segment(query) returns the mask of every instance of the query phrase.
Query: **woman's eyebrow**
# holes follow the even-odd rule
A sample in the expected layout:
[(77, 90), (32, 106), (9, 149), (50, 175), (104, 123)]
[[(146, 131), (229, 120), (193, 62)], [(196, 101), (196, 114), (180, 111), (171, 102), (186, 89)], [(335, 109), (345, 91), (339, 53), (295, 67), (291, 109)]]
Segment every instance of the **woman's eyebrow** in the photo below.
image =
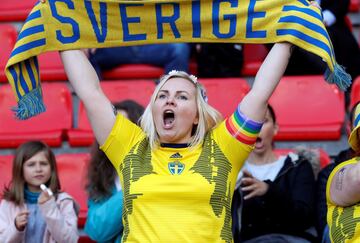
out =
[[(183, 93), (189, 94), (189, 92), (184, 90), (180, 90), (175, 92), (178, 93), (176, 94)], [(157, 93), (163, 92), (168, 94), (170, 92), (167, 90), (159, 90), (159, 92)]]

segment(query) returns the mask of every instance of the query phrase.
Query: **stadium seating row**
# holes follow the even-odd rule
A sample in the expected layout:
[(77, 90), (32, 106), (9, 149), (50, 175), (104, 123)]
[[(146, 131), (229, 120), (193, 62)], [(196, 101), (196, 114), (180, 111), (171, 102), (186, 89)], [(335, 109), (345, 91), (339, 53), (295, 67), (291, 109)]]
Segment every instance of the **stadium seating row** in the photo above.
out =
[[(277, 140), (336, 140), (340, 138), (345, 115), (344, 95), (336, 86), (327, 84), (321, 76), (290, 76), (283, 78), (270, 100), (277, 114), (280, 130), (276, 137)], [(0, 108), (2, 115), (0, 122), (0, 148), (13, 148), (25, 141), (32, 139), (40, 139), (55, 147), (61, 146), (63, 141), (67, 140), (72, 147), (90, 145), (94, 139), (82, 102), (78, 107), (74, 107), (75, 102), (65, 82), (52, 82), (42, 84), (45, 105), (47, 111), (37, 116), (24, 121), (17, 120), (11, 110), (16, 104), (13, 92), (8, 84), (2, 86), (0, 90)], [(205, 86), (210, 104), (220, 111), (224, 117), (230, 116), (236, 108), (238, 103), (250, 89), (246, 80), (239, 78), (223, 78), (221, 79), (202, 79), (201, 83)], [(132, 99), (146, 106), (155, 87), (155, 83), (149, 80), (123, 80), (101, 82), (102, 88), (111, 101), (120, 101), (126, 99)], [(353, 89), (352, 104), (360, 99), (360, 77), (355, 83)], [(77, 120), (77, 124), (72, 123)], [(74, 112), (76, 117), (73, 117)]]

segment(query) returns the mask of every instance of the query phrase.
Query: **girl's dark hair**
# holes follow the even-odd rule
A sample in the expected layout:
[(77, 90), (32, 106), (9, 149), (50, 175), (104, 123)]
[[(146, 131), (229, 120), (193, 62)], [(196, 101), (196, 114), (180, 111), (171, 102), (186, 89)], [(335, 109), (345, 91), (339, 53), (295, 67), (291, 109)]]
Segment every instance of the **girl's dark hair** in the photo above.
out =
[(276, 117), (275, 112), (273, 108), (269, 103), (267, 106), (267, 107), (269, 111), (269, 112), (274, 124), (276, 124)]
[(132, 100), (125, 100), (121, 102), (114, 103), (114, 108), (115, 106), (116, 110), (122, 110), (126, 111), (128, 115), (128, 119), (134, 123), (138, 125), (139, 125), (139, 120), (144, 111), (144, 107)]
[[(267, 106), (267, 108), (268, 110), (272, 119), (273, 125), (277, 124), (276, 123), (276, 116), (275, 112), (273, 108), (269, 103)], [(272, 144), (272, 148), (274, 149), (275, 147), (275, 143), (273, 139)]]
[(24, 179), (23, 171), (23, 167), (24, 163), (35, 155), (40, 152), (44, 152), (46, 157), (50, 164), (51, 168), (51, 175), (49, 181), (46, 182), (46, 186), (50, 188), (54, 193), (55, 197), (60, 191), (60, 184), (57, 169), (56, 161), (55, 156), (50, 147), (46, 144), (40, 141), (30, 141), (21, 145), (16, 149), (14, 159), (13, 158), (12, 177), (9, 186), (5, 187), (3, 194), (3, 198), (9, 201), (13, 202), (17, 205), (21, 205), (24, 204), (24, 187), (26, 183)]
[[(114, 186), (114, 182), (116, 177), (116, 171), (112, 164), (107, 157), (104, 152), (99, 149), (99, 145), (96, 141), (91, 147), (91, 157), (88, 169), (86, 191), (87, 189), (90, 198), (95, 201), (99, 201), (111, 195)], [(130, 100), (125, 100), (114, 104), (115, 110), (123, 110), (127, 112), (129, 120), (137, 124), (141, 115), (143, 114), (144, 108), (140, 105), (134, 101)]]

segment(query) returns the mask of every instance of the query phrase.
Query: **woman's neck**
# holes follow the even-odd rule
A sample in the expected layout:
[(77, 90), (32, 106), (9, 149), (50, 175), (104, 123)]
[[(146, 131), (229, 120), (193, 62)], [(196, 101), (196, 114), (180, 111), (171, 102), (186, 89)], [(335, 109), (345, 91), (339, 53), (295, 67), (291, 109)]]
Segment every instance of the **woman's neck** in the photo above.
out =
[(257, 153), (253, 152), (249, 155), (248, 162), (252, 164), (262, 165), (263, 164), (268, 164), (273, 162), (277, 160), (277, 157), (272, 150), (269, 150), (265, 152), (260, 154), (261, 153)]

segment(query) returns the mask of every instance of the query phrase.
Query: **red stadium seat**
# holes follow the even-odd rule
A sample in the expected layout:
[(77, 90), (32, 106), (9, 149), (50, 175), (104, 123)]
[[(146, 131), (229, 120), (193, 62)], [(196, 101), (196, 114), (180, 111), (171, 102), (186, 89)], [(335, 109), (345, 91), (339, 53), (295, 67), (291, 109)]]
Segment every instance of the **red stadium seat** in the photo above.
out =
[(325, 82), (322, 76), (293, 76), (282, 78), (281, 82), (270, 99), (270, 103), (274, 108), (277, 115), (277, 121), (279, 125), (279, 131), (275, 139), (280, 140), (335, 140), (340, 138), (341, 134), (341, 128), (343, 124), (345, 115), (344, 94), (334, 85), (330, 85)]
[(349, 11), (350, 12), (358, 12), (360, 8), (360, 0), (350, 0)]
[(88, 236), (82, 235), (80, 235), (78, 242), (79, 243), (96, 243), (96, 241), (91, 240)]
[(164, 72), (163, 68), (161, 67), (154, 66), (145, 64), (125, 64), (116, 68), (103, 72), (103, 79), (106, 80), (127, 79), (158, 79)]
[(34, 140), (41, 140), (52, 146), (60, 146), (61, 144), (64, 130), (70, 129), (72, 124), (72, 97), (66, 85), (61, 83), (43, 83), (42, 86), (45, 106), (47, 110), (39, 115), (23, 121), (16, 119), (13, 112), (12, 113), (11, 108), (16, 106), (15, 97), (11, 89), (10, 85), (5, 85), (0, 88), (0, 109), (2, 112), (0, 122), (0, 148), (9, 147), (16, 147), (25, 141)]
[(352, 85), (351, 93), (350, 98), (350, 109), (358, 102), (360, 101), (360, 76), (356, 78)]
[(61, 60), (60, 56), (58, 52), (47, 52), (42, 54), (38, 56), (39, 63), (39, 67), (41, 79), (43, 81), (63, 81), (67, 80), (67, 77)]
[[(101, 82), (102, 89), (107, 96), (112, 102), (116, 102), (127, 99), (132, 99), (136, 101), (145, 107), (148, 103), (155, 87), (155, 83), (151, 81), (147, 80), (138, 80), (128, 81), (123, 80), (119, 81), (107, 81)], [(68, 131), (68, 138), (70, 146), (87, 146), (91, 144), (94, 140), (93, 134), (89, 123), (86, 114), (83, 104), (81, 103), (79, 108), (78, 117), (78, 124), (77, 128)]]
[[(319, 153), (320, 164), (320, 168), (324, 168), (326, 166), (331, 162), (331, 158), (329, 156), (326, 151), (321, 148), (315, 148), (317, 149), (312, 149), (310, 150), (314, 150)], [(290, 152), (294, 152), (296, 150), (292, 149), (283, 148), (281, 149), (276, 149), (274, 150), (275, 154), (279, 156), (282, 155), (286, 155)]]
[(250, 88), (246, 80), (239, 78), (222, 78), (206, 79), (204, 78), (199, 81), (205, 86), (209, 104), (215, 108), (225, 117), (227, 117), (233, 113), (237, 107), (239, 103), (245, 95), (250, 89)]
[(1, 199), (3, 190), (5, 186), (8, 186), (12, 176), (12, 164), (13, 156), (11, 155), (1, 155), (0, 158), (0, 201)]
[(349, 16), (345, 16), (344, 19), (344, 21), (346, 25), (349, 29), (352, 33), (353, 32), (353, 28), (351, 20)]
[[(107, 71), (103, 72), (103, 79), (106, 80), (131, 79), (158, 79), (162, 76), (164, 71), (163, 68), (155, 66), (142, 64), (126, 64), (118, 67), (114, 69)], [(67, 79), (67, 77), (60, 57), (58, 52), (48, 52), (40, 55), (39, 60), (41, 80), (44, 81), (62, 81)], [(191, 60), (189, 64), (190, 72), (195, 75), (197, 71), (197, 65), (195, 61)]]
[(244, 56), (244, 61), (242, 69), (242, 72), (241, 72), (243, 76), (255, 76), (262, 63), (266, 56), (268, 52), (267, 48), (262, 44), (245, 44), (243, 45), (244, 51), (243, 50)]
[(71, 195), (77, 202), (80, 206), (80, 210), (78, 222), (78, 226), (82, 228), (86, 222), (87, 212), (87, 194), (85, 189), (87, 170), (88, 163), (90, 158), (90, 154), (61, 154), (56, 156), (57, 161), (57, 165), (61, 187), (61, 189)]
[[(5, 71), (4, 70), (7, 62), (10, 56), (10, 54), (15, 44), (17, 36), (17, 32), (14, 26), (10, 24), (0, 24), (0, 41), (1, 45), (0, 52), (0, 82), (7, 82), (7, 79), (5, 75)], [(3, 4), (1, 2), (0, 6)]]
[(36, 0), (5, 0), (7, 1), (2, 1), (0, 5), (0, 21), (24, 21), (31, 10), (38, 1)]

